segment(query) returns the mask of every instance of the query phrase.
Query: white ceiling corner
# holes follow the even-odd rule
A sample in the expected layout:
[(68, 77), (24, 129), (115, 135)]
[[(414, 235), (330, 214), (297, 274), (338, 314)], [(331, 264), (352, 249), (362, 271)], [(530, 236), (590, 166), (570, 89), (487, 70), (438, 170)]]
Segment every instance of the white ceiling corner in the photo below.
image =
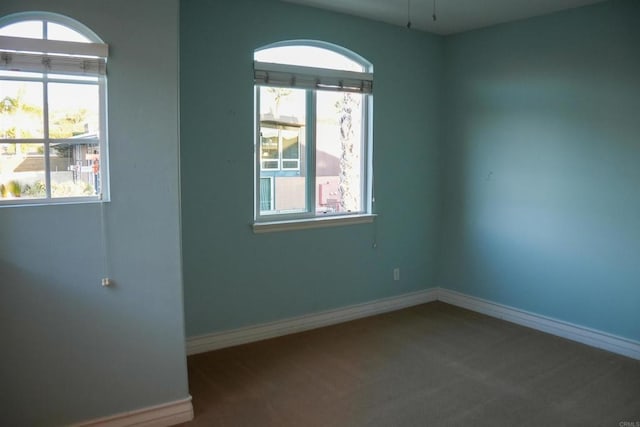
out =
[(408, 2), (410, 3), (412, 29), (421, 30), (444, 35), (453, 34), (498, 24), (542, 15), (595, 3), (606, 0), (435, 0), (437, 21), (433, 21), (432, 17), (433, 5), (434, 0), (282, 0), (289, 2), (338, 12), (401, 26), (407, 26)]

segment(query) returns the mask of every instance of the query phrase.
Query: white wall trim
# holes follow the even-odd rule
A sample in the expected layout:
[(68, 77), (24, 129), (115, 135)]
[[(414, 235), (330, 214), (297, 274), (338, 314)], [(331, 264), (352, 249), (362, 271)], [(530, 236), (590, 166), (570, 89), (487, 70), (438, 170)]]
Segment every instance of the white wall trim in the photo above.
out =
[(80, 423), (73, 426), (77, 427), (167, 427), (193, 420), (193, 409), (190, 396), (188, 398), (168, 403), (144, 408)]
[(631, 340), (604, 332), (522, 310), (446, 289), (438, 288), (437, 299), (443, 302), (514, 323), (591, 346), (636, 359), (640, 359), (640, 342)]
[(582, 326), (508, 306), (443, 288), (429, 288), (429, 289), (345, 307), (262, 324), (187, 338), (187, 354), (191, 355), (308, 330), (383, 313), (438, 300), (453, 305), (568, 339), (625, 356), (640, 360), (640, 342)]
[(377, 215), (375, 214), (355, 214), (351, 215), (340, 215), (320, 217), (315, 217), (303, 219), (285, 220), (262, 222), (255, 222), (252, 226), (255, 234), (274, 232), (288, 231), (309, 229), (342, 226), (369, 223), (373, 223)]
[(438, 292), (437, 288), (429, 289), (340, 308), (262, 324), (187, 338), (187, 354), (191, 355), (223, 348), (290, 334), (357, 319), (400, 309), (429, 302), (436, 301)]

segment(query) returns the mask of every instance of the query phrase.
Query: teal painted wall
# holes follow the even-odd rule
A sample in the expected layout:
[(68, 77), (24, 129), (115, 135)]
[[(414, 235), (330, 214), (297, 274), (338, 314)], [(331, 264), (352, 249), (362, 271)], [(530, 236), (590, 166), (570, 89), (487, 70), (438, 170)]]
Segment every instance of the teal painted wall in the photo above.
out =
[[(156, 0), (4, 0), (0, 6), (0, 15), (29, 9), (63, 13), (86, 24), (110, 44), (109, 98), (112, 201), (106, 206), (111, 275), (118, 284), (114, 289), (101, 289), (102, 260), (96, 237), (99, 226), (99, 205), (2, 208), (0, 214), (0, 338), (4, 344), (0, 357), (0, 425), (62, 425), (187, 397), (180, 250), (180, 212), (183, 218), (184, 285), (187, 334), (192, 336), (344, 306), (439, 285), (501, 303), (638, 340), (640, 256), (640, 123), (639, 2), (631, 0), (613, 1), (535, 19), (444, 38), (333, 13), (267, 0), (211, 1), (181, 0), (178, 34), (178, 0)], [(253, 207), (253, 125), (252, 51), (266, 43), (295, 38), (321, 39), (350, 48), (375, 64), (374, 157), (377, 220), (375, 224), (259, 235), (250, 230)], [(178, 102), (178, 39), (181, 45), (180, 98)], [(181, 156), (182, 211), (178, 183), (178, 150)], [(392, 268), (401, 267), (401, 282), (392, 282)], [(178, 105), (182, 109), (178, 147)]]
[[(181, 158), (185, 311), (188, 337), (310, 313), (423, 289), (435, 285), (438, 190), (438, 102), (442, 60), (442, 38), (374, 22), (275, 1), (209, 1), (187, 0), (181, 1)], [(286, 39), (319, 39), (347, 47), (375, 64), (374, 120), (374, 170), (377, 220), (375, 224), (256, 235), (250, 229), (253, 216), (253, 50), (266, 44)], [(393, 283), (392, 268), (401, 267), (401, 281)]]
[(7, 208), (0, 208), (0, 382), (0, 426), (63, 425), (186, 398), (188, 394), (185, 358), (180, 250), (178, 132), (178, 2), (174, 0), (14, 0), (0, 1), (0, 15), (29, 10), (43, 10), (64, 14), (85, 24), (110, 44), (109, 73), (109, 121), (112, 201), (106, 205), (111, 277), (118, 283), (112, 290), (99, 286), (103, 275), (98, 204)]
[(640, 341), (640, 112), (640, 1), (625, 0), (608, 2), (538, 18), (448, 37), (445, 45), (446, 89), (443, 207), (439, 285), (507, 305)]

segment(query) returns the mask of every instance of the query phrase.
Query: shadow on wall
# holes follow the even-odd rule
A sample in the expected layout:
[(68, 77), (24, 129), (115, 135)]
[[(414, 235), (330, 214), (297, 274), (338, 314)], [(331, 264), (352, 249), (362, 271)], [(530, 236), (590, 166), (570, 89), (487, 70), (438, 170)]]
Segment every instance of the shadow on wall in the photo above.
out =
[(129, 356), (149, 346), (142, 340), (127, 339), (122, 337), (135, 336), (129, 331), (145, 327), (145, 319), (131, 318), (131, 310), (121, 310), (114, 316), (113, 297), (122, 290), (115, 288), (103, 289), (98, 278), (89, 282), (75, 277), (72, 267), (66, 265), (68, 280), (61, 280), (59, 273), (52, 272), (51, 276), (36, 273), (0, 259), (0, 318), (1, 326), (0, 341), (11, 344), (3, 347), (0, 374), (3, 383), (13, 387), (0, 387), (2, 406), (0, 410), (0, 425), (62, 425), (94, 418), (99, 414), (105, 414), (104, 397), (128, 388), (131, 378), (120, 368), (134, 363)]
[[(451, 37), (449, 48), (447, 111), (444, 220), (442, 242), (441, 286), (497, 302), (637, 340), (637, 280), (640, 274), (640, 203), (636, 183), (640, 180), (638, 132), (638, 71), (640, 67), (634, 41), (638, 33), (624, 9), (611, 9), (606, 13), (595, 7)], [(598, 27), (585, 24), (597, 20)], [(638, 3), (618, 2), (630, 6)]]

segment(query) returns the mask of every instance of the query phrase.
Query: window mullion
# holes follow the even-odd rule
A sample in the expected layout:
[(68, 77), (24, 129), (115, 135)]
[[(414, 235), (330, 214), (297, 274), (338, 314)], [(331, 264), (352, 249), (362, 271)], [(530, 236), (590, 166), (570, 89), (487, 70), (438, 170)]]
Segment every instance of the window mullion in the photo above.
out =
[(44, 124), (43, 122), (44, 138), (44, 152), (45, 174), (45, 179), (46, 199), (52, 199), (51, 182), (50, 152), (49, 118), (49, 105), (48, 100), (49, 96), (48, 85), (48, 78), (46, 72), (43, 76), (43, 116)]
[(307, 90), (306, 120), (307, 124), (306, 137), (306, 165), (307, 187), (307, 212), (315, 216), (316, 181), (316, 100), (316, 92), (312, 90)]
[(282, 171), (283, 169), (283, 131), (279, 126), (278, 131), (278, 171)]
[[(46, 199), (49, 200), (52, 198), (51, 183), (50, 151), (49, 120), (49, 105), (48, 100), (49, 96), (48, 91), (48, 73), (42, 73), (43, 93), (43, 125), (44, 147), (45, 181), (45, 189)], [(44, 41), (48, 39), (48, 28), (47, 19), (42, 19), (42, 32)]]

